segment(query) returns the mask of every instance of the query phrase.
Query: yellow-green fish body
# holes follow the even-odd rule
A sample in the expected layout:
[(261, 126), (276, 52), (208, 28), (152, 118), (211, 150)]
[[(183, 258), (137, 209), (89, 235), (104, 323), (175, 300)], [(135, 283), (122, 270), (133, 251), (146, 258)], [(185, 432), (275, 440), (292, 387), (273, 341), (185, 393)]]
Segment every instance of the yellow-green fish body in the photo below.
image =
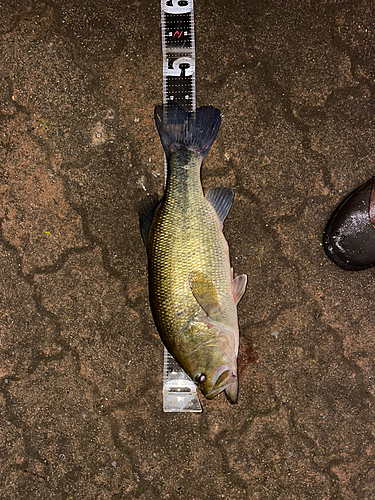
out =
[(214, 108), (208, 107), (200, 108), (194, 117), (175, 107), (169, 114), (158, 107), (155, 111), (155, 118), (168, 161), (168, 173), (165, 194), (156, 210), (145, 238), (148, 253), (149, 265), (150, 300), (156, 324), (163, 341), (169, 351), (200, 388), (205, 396), (210, 399), (220, 392), (225, 390), (231, 402), (236, 402), (238, 389), (237, 372), (237, 359), (239, 339), (237, 315), (237, 304), (245, 291), (246, 279), (244, 275), (233, 280), (233, 271), (230, 265), (228, 244), (222, 232), (222, 224), (233, 202), (233, 192), (225, 187), (211, 190), (204, 196), (200, 179), (201, 164), (216, 136), (220, 123), (220, 112)]

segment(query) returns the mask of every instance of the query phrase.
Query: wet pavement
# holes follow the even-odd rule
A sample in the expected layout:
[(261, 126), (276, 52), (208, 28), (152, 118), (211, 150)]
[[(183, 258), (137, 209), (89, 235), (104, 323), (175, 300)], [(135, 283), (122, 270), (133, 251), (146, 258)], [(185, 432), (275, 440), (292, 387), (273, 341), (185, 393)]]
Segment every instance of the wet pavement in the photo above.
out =
[(239, 360), (240, 390), (238, 405), (230, 405), (222, 394), (210, 402), (202, 399), (203, 414), (163, 414), (162, 409), (162, 346), (149, 309), (146, 258), (138, 227), (138, 209), (146, 196), (163, 190), (163, 153), (153, 121), (153, 106), (162, 102), (162, 68), (159, 1), (1, 1), (0, 41), (0, 219), (0, 490), (2, 499), (111, 500), (187, 499), (270, 500), (375, 500), (375, 346), (374, 269), (346, 273), (326, 258), (321, 244), (323, 228), (333, 210), (345, 195), (374, 175), (375, 13), (373, 1), (195, 1), (197, 64), (197, 105), (213, 105), (222, 110), (222, 127), (202, 170), (204, 189), (222, 185), (235, 189), (236, 197), (225, 227), (235, 273), (249, 275), (248, 289), (239, 306), (241, 340)]

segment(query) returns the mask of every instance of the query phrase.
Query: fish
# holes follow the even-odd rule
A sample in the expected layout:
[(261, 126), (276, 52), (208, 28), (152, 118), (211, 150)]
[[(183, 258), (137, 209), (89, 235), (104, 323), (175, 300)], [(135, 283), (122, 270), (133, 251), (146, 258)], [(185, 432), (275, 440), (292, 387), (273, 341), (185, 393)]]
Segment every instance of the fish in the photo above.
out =
[(208, 153), (217, 135), (221, 121), (220, 111), (212, 106), (204, 106), (190, 113), (177, 106), (156, 106), (154, 114), (157, 128), (167, 161), (167, 174), (165, 192), (160, 202), (144, 212), (140, 220), (141, 232), (148, 254), (149, 288), (151, 309), (159, 334), (166, 348), (209, 400), (224, 391), (230, 403), (236, 403), (238, 396), (238, 375), (237, 362), (239, 343), (239, 331), (237, 313), (237, 305), (246, 290), (247, 278), (244, 274), (235, 278), (230, 263), (228, 243), (223, 234), (223, 223), (233, 203), (234, 191), (225, 187), (210, 189), (204, 196), (200, 175), (202, 162)]

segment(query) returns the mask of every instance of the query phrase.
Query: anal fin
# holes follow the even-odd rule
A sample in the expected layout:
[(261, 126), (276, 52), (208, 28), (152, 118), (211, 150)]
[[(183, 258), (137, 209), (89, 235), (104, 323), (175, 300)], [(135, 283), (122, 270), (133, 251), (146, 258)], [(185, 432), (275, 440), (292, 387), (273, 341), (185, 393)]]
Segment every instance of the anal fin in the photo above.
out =
[(234, 193), (232, 189), (224, 187), (218, 187), (209, 190), (206, 194), (206, 198), (211, 204), (214, 208), (221, 222), (222, 227), (224, 221), (228, 214), (232, 205), (234, 197)]

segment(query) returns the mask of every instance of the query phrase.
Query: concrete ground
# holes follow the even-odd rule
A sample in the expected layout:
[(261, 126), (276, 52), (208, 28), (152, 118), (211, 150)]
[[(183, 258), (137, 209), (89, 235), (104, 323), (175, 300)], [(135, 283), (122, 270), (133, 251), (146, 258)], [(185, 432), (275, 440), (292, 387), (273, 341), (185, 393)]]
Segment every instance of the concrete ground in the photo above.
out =
[(222, 127), (203, 168), (204, 189), (220, 185), (233, 187), (237, 197), (224, 227), (235, 272), (249, 275), (248, 290), (239, 305), (241, 340), (239, 361), (240, 389), (238, 404), (231, 406), (222, 394), (210, 402), (202, 400), (203, 414), (163, 414), (162, 409), (162, 346), (149, 309), (146, 256), (139, 233), (137, 212), (147, 193), (163, 192), (163, 153), (153, 121), (153, 106), (162, 102), (162, 67), (159, 1), (1, 0), (0, 21), (0, 216), (1, 220), (0, 255), (0, 496), (2, 500), (152, 500), (156, 499), (301, 500), (375, 500), (375, 335), (375, 269), (355, 273), (342, 271), (326, 258), (321, 244), (323, 228), (336, 205), (347, 193), (374, 175), (375, 11), (373, 0), (290, 0), (286, 1), (195, 0), (198, 105), (215, 105), (222, 110)]

